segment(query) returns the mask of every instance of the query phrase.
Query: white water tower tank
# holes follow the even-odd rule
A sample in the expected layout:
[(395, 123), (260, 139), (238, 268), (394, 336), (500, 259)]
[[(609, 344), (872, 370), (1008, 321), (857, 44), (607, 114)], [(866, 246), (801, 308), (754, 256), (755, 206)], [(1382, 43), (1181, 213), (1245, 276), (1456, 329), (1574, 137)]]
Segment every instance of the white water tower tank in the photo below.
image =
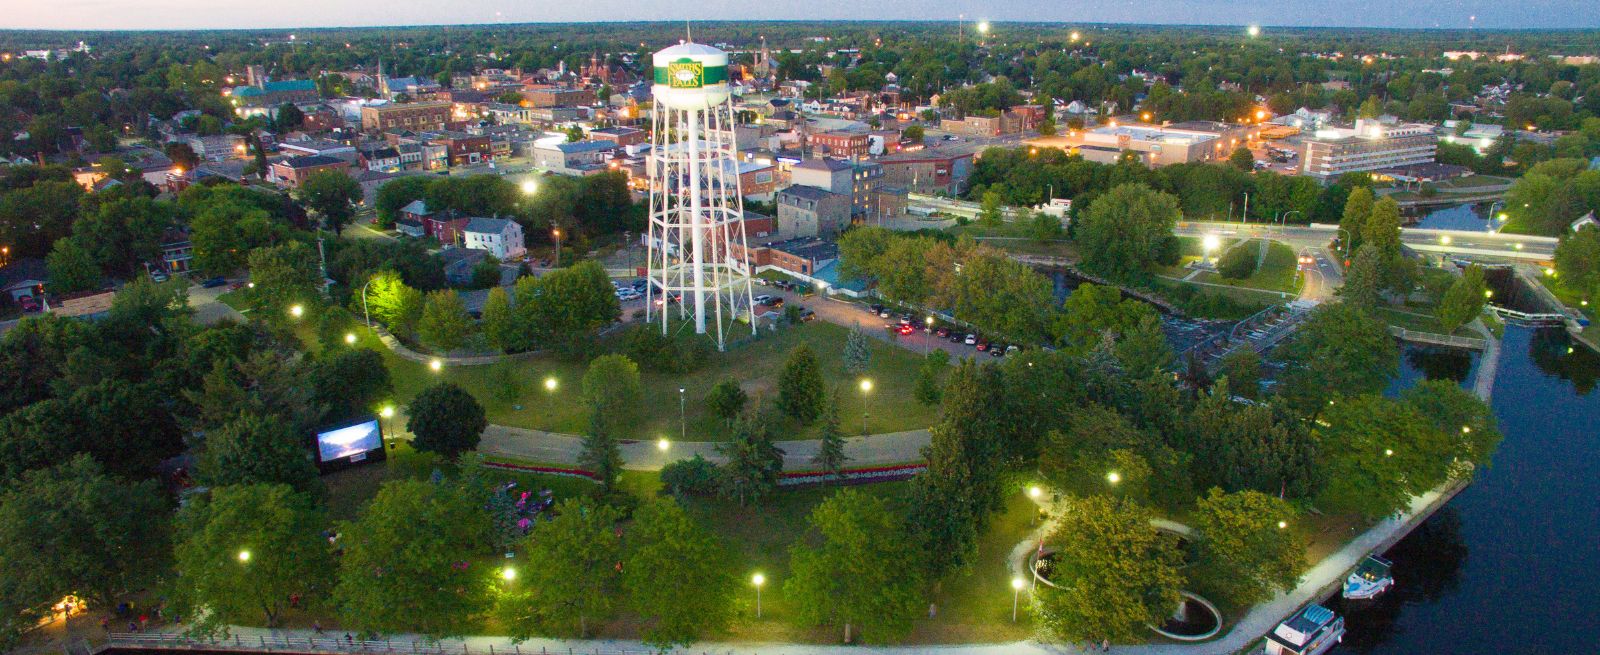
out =
[(690, 42), (666, 48), (653, 54), (654, 82), (652, 90), (655, 101), (671, 108), (682, 110), (704, 110), (726, 102), (730, 94), (728, 83), (728, 55), (723, 51), (707, 45)]

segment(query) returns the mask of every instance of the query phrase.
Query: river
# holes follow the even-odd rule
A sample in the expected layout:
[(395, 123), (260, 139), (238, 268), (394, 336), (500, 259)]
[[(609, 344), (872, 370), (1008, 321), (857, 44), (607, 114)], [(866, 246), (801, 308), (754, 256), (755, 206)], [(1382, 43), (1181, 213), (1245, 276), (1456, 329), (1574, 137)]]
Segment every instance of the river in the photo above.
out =
[[(1330, 602), (1347, 618), (1347, 635), (1339, 653), (1419, 654), (1593, 653), (1600, 649), (1600, 563), (1600, 399), (1600, 357), (1581, 346), (1572, 349), (1564, 331), (1507, 326), (1491, 403), (1505, 437), (1490, 467), (1480, 470), (1474, 483), (1387, 553), (1395, 563), (1396, 589), (1368, 607), (1343, 607), (1337, 598)], [(1468, 380), (1476, 364), (1476, 355), (1432, 353), (1408, 347), (1397, 386), (1425, 377)]]

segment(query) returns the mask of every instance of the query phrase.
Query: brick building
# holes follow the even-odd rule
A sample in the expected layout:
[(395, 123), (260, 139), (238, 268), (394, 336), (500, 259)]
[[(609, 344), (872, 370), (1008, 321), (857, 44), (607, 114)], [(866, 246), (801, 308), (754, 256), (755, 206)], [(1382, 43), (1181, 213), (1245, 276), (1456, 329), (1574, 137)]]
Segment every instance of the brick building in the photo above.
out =
[(382, 132), (392, 129), (401, 129), (415, 131), (440, 130), (449, 122), (453, 106), (451, 102), (438, 101), (432, 102), (398, 103), (392, 104), (368, 105), (361, 107), (362, 129), (368, 132)]
[(283, 188), (296, 189), (310, 176), (323, 171), (336, 171), (347, 174), (351, 164), (343, 159), (325, 155), (313, 155), (281, 160), (270, 165), (271, 177), (276, 184)]

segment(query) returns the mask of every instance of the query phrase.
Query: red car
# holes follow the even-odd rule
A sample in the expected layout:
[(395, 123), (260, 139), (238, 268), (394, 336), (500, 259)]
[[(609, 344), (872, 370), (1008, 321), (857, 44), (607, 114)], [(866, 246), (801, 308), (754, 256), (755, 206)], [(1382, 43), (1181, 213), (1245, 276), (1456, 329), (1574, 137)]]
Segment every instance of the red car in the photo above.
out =
[(22, 296), (18, 301), (20, 308), (25, 312), (36, 312), (41, 310), (41, 306), (37, 299), (31, 296)]
[(895, 329), (902, 335), (908, 335), (913, 334), (914, 330), (913, 326), (906, 324), (902, 324)]

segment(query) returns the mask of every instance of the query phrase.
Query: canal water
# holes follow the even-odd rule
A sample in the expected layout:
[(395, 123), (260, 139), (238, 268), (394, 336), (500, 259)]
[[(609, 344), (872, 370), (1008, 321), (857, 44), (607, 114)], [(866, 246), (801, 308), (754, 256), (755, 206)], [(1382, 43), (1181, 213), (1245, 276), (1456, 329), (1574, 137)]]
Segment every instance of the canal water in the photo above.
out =
[[(1600, 653), (1600, 507), (1600, 357), (1580, 345), (1573, 347), (1563, 330), (1507, 326), (1491, 402), (1505, 437), (1489, 469), (1480, 470), (1473, 484), (1389, 551), (1397, 584), (1394, 590), (1367, 606), (1346, 606), (1335, 597), (1331, 606), (1348, 618), (1345, 642), (1335, 653), (1424, 654)], [(1425, 377), (1469, 381), (1476, 365), (1476, 355), (1406, 348), (1395, 389)]]
[(1440, 229), (1470, 231), (1487, 231), (1489, 224), (1489, 204), (1464, 204), (1431, 209), (1422, 214), (1419, 219), (1412, 227), (1431, 229)]

